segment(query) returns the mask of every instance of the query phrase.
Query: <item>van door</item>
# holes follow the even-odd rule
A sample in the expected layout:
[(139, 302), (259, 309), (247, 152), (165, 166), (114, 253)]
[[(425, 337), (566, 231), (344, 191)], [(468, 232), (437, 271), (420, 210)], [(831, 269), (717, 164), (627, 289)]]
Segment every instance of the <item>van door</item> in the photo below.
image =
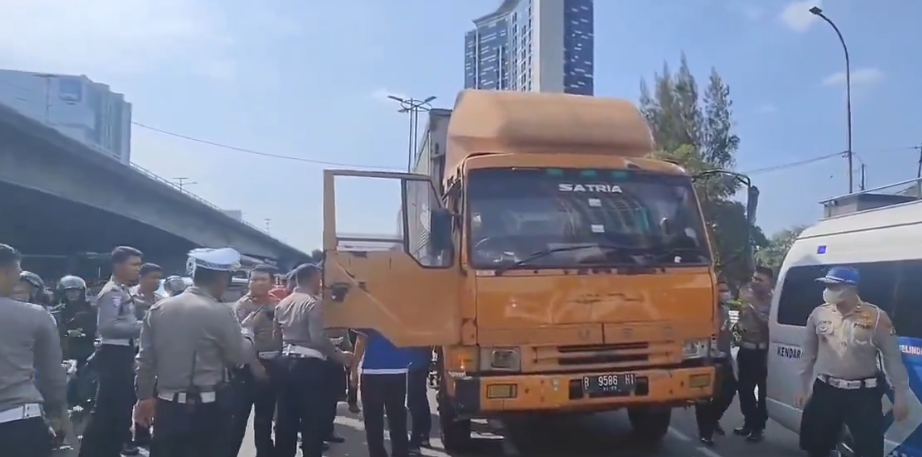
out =
[[(922, 435), (919, 431), (922, 426), (922, 368), (922, 281), (922, 258), (897, 261), (898, 276), (894, 309), (890, 314), (897, 334), (903, 361), (908, 373), (911, 393), (907, 397), (909, 416), (904, 422), (894, 422), (892, 414), (887, 414), (885, 421), (886, 432), (885, 455), (908, 455), (917, 456), (922, 454)], [(891, 388), (884, 400), (885, 407), (889, 407), (893, 399), (893, 392)]]
[[(430, 215), (441, 203), (428, 176), (400, 173), (335, 170), (324, 170), (323, 293), (326, 327), (331, 328), (376, 329), (396, 345), (402, 347), (451, 345), (460, 342), (460, 319), (459, 296), (461, 276), (455, 267), (453, 252), (433, 252), (429, 239)], [(337, 233), (336, 190), (337, 178), (377, 180), (394, 180), (400, 187), (399, 234), (391, 237), (373, 236), (346, 236)]]

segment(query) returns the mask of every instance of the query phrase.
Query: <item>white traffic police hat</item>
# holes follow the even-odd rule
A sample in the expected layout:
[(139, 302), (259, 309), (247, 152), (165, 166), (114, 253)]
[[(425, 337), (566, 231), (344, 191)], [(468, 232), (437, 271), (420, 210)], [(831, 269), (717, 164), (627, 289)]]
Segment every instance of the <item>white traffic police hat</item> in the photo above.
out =
[(208, 270), (232, 272), (238, 270), (241, 266), (241, 254), (233, 248), (225, 248), (215, 249), (204, 248), (191, 250), (188, 254), (187, 270), (190, 275), (198, 268), (208, 269)]

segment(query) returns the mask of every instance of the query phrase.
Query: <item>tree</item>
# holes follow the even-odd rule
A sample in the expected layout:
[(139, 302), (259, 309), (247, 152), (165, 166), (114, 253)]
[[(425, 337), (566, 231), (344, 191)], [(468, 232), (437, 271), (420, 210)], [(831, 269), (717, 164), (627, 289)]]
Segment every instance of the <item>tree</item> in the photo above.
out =
[(800, 225), (782, 230), (772, 235), (767, 244), (757, 252), (756, 257), (760, 264), (770, 267), (777, 273), (780, 268), (787, 253), (799, 235), (807, 227), (804, 225)]
[(323, 260), (324, 256), (323, 251), (320, 249), (314, 249), (311, 253), (310, 257), (312, 262), (316, 264), (316, 263), (320, 263)]
[[(734, 132), (733, 111), (730, 89), (715, 69), (711, 70), (707, 85), (702, 95), (683, 53), (678, 71), (674, 75), (666, 62), (660, 73), (654, 73), (652, 86), (641, 80), (640, 109), (649, 124), (659, 149), (653, 157), (674, 161), (693, 174), (716, 169), (733, 171), (736, 165), (735, 156), (741, 140)], [(750, 229), (745, 213), (745, 206), (732, 198), (743, 188), (741, 184), (731, 177), (720, 176), (696, 182), (696, 189), (704, 214), (717, 264), (724, 267), (722, 272), (730, 281), (744, 282), (751, 272), (746, 271), (746, 261), (739, 254), (749, 241)], [(766, 245), (768, 241), (758, 227), (752, 227), (752, 240), (757, 247)]]

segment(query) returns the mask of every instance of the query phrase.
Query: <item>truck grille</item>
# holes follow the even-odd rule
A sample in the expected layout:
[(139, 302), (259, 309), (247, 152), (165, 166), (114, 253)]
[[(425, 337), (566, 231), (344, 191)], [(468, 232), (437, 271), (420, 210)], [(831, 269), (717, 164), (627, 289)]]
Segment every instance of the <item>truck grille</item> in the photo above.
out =
[(560, 366), (628, 364), (646, 363), (650, 357), (650, 343), (625, 343), (619, 344), (557, 346), (558, 362)]

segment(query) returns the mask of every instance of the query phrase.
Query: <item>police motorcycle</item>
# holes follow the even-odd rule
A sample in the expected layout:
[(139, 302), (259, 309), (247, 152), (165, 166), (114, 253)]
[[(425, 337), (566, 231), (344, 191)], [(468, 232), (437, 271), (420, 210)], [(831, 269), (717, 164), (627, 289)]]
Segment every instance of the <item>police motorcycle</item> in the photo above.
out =
[(58, 304), (52, 311), (58, 321), (68, 377), (67, 394), (70, 420), (78, 436), (88, 418), (94, 402), (97, 383), (96, 375), (89, 366), (89, 360), (95, 349), (96, 313), (87, 298), (87, 284), (82, 278), (75, 276), (66, 276), (59, 281), (57, 296)]

